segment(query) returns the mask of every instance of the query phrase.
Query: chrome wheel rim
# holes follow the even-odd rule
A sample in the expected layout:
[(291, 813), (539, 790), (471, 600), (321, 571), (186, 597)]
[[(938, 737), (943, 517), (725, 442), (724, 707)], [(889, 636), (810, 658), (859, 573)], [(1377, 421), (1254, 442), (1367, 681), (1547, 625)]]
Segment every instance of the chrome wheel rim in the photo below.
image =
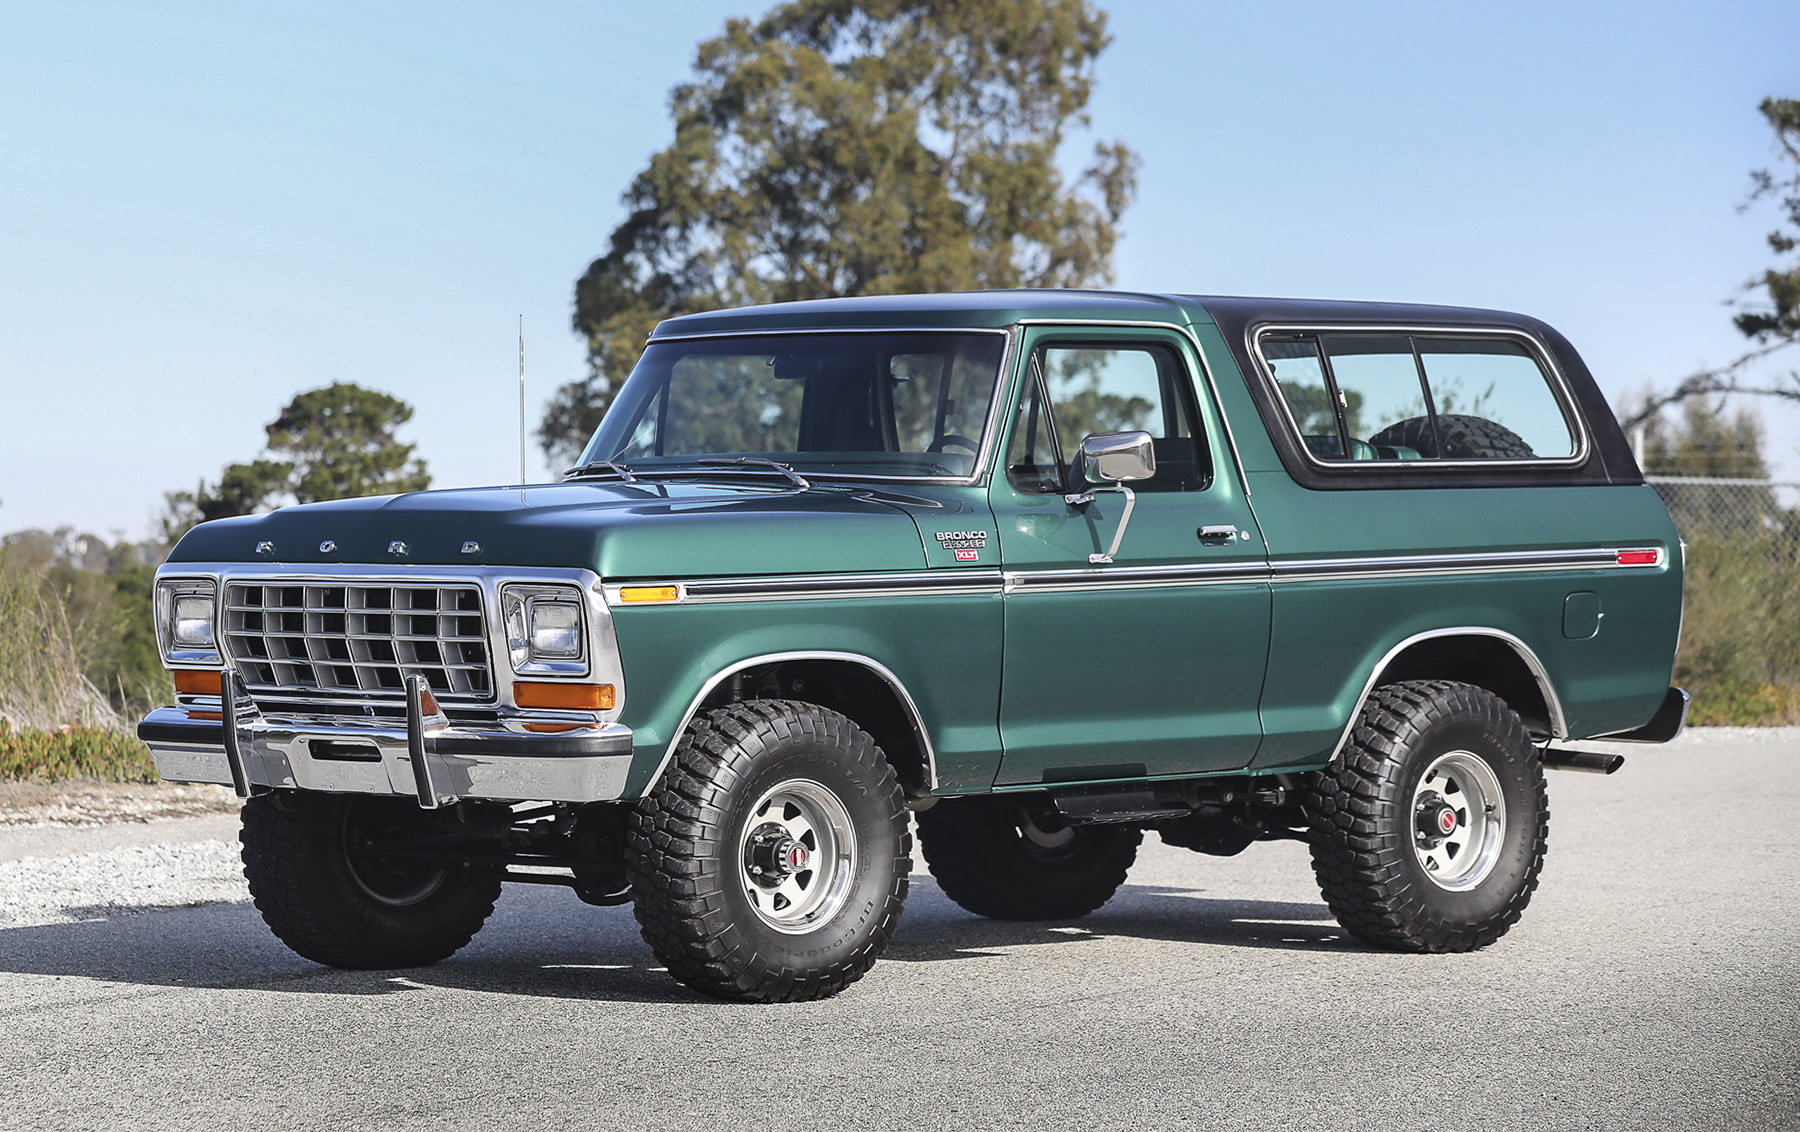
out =
[(798, 779), (782, 782), (766, 791), (749, 810), (738, 837), (738, 875), (746, 899), (755, 915), (773, 929), (788, 934), (803, 934), (832, 919), (845, 905), (856, 870), (856, 840), (850, 815), (836, 793), (812, 780)]
[(1506, 824), (1505, 802), (1497, 777), (1487, 762), (1470, 751), (1451, 751), (1430, 762), (1412, 794), (1413, 848), (1421, 870), (1436, 886), (1453, 892), (1476, 888), (1492, 873), (1501, 851)]

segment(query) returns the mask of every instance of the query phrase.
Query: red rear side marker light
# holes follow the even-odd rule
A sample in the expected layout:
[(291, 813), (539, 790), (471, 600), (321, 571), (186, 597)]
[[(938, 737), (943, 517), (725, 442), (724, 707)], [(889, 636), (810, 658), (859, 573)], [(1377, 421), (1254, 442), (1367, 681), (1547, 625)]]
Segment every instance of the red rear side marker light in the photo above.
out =
[(1630, 550), (1617, 550), (1616, 555), (1616, 561), (1618, 566), (1654, 566), (1660, 563), (1661, 552), (1656, 549), (1632, 549)]

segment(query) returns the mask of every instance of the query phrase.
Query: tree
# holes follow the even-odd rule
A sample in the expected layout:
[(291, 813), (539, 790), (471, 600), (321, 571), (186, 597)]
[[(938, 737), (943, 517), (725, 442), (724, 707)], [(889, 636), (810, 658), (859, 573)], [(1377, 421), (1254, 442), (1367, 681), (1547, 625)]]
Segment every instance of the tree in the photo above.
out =
[(413, 416), (413, 408), (401, 399), (347, 382), (297, 394), (266, 429), (269, 458), (227, 465), (215, 486), (202, 481), (193, 492), (168, 492), (162, 534), (169, 544), (198, 522), (251, 513), (281, 504), (290, 498), (299, 503), (426, 489), (431, 479), (424, 462), (413, 456), (415, 445), (399, 443), (395, 431)]
[(1647, 474), (1665, 476), (1766, 478), (1767, 472), (1761, 450), (1763, 433), (1760, 417), (1743, 408), (1729, 417), (1712, 398), (1694, 398), (1685, 403), (1682, 423), (1671, 429), (1660, 416), (1645, 424), (1644, 470)]
[(825, 297), (1023, 286), (1083, 286), (1109, 282), (1118, 220), (1135, 194), (1137, 157), (1120, 142), (1096, 144), (1092, 162), (1071, 186), (1056, 161), (1067, 129), (1084, 124), (1097, 59), (1108, 43), (1105, 15), (1081, 0), (788, 0), (757, 21), (734, 20), (697, 50), (694, 80), (672, 91), (675, 140), (638, 174), (623, 198), (629, 213), (577, 284), (573, 327), (588, 340), (590, 376), (557, 390), (537, 434), (549, 457), (571, 457), (598, 422), (653, 326), (664, 317), (719, 307)]
[[(1800, 371), (1772, 381), (1747, 384), (1744, 375), (1753, 364), (1800, 342), (1800, 258), (1768, 267), (1761, 276), (1746, 283), (1742, 291), (1753, 298), (1733, 319), (1735, 327), (1756, 345), (1723, 367), (1698, 371), (1684, 379), (1668, 392), (1648, 396), (1641, 407), (1620, 422), (1628, 431), (1646, 423), (1668, 406), (1706, 395), (1740, 393), (1800, 401)], [(1800, 99), (1768, 97), (1758, 107), (1774, 132), (1777, 150), (1793, 168), (1751, 171), (1752, 190), (1742, 209), (1765, 197), (1776, 197), (1780, 213), (1776, 228), (1767, 235), (1767, 243), (1778, 258), (1800, 250)]]
[(286, 457), (292, 468), (289, 490), (300, 503), (420, 490), (430, 487), (430, 476), (423, 461), (412, 456), (416, 445), (399, 443), (394, 431), (413, 417), (413, 407), (398, 398), (345, 382), (297, 395), (267, 428), (269, 451)]
[[(1782, 218), (1766, 238), (1776, 256), (1786, 256), (1800, 248), (1800, 99), (1765, 98), (1758, 108), (1775, 131), (1776, 145), (1794, 169), (1778, 177), (1767, 169), (1753, 171), (1751, 202), (1766, 196), (1777, 198)], [(1760, 344), (1791, 345), (1800, 340), (1800, 259), (1786, 265), (1771, 267), (1745, 287), (1752, 292), (1760, 291), (1767, 301), (1765, 306), (1739, 313), (1733, 321), (1740, 331)]]

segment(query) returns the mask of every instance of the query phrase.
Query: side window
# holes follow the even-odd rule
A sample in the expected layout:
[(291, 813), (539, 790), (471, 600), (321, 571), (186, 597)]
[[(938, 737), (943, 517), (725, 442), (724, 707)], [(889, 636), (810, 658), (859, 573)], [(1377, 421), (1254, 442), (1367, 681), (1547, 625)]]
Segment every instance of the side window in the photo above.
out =
[(1320, 459), (1349, 461), (1516, 459), (1564, 459), (1575, 452), (1575, 436), (1540, 364), (1524, 345), (1510, 338), (1362, 333), (1319, 334), (1278, 332), (1260, 337), (1258, 347), (1307, 449)]
[(1335, 398), (1327, 383), (1317, 343), (1309, 337), (1286, 340), (1266, 339), (1262, 342), (1263, 354), (1275, 376), (1278, 388), (1308, 449), (1322, 457), (1340, 457), (1344, 454), (1335, 407)]
[(1159, 346), (1070, 345), (1045, 346), (1033, 356), (1030, 384), (1017, 412), (1007, 459), (1009, 480), (1023, 491), (1061, 491), (1065, 486), (1069, 461), (1085, 437), (1098, 433), (1142, 430), (1152, 435), (1157, 459), (1157, 475), (1131, 486), (1140, 491), (1200, 490), (1210, 482), (1210, 464), (1196, 424), (1191, 388), (1185, 369), (1172, 351)]
[(1322, 344), (1341, 396), (1345, 428), (1350, 438), (1350, 452), (1353, 459), (1417, 459), (1434, 452), (1429, 413), (1409, 339), (1404, 336), (1339, 335), (1322, 337)]
[(1574, 438), (1561, 408), (1534, 359), (1516, 342), (1488, 339), (1433, 339), (1421, 337), (1417, 340), (1421, 360), (1435, 400), (1440, 430), (1448, 458), (1505, 457), (1559, 458), (1573, 455)]

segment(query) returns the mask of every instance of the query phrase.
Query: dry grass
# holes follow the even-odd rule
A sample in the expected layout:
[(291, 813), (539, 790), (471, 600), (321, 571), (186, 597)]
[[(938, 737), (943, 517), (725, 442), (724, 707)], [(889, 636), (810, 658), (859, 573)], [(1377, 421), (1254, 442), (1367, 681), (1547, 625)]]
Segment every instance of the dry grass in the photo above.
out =
[(0, 719), (19, 731), (54, 732), (65, 726), (126, 732), (128, 723), (85, 676), (64, 607), (33, 573), (0, 568)]
[(1689, 721), (1703, 725), (1775, 725), (1800, 723), (1800, 551), (1790, 538), (1750, 539), (1704, 534), (1693, 537), (1689, 545), (1685, 617), (1675, 680), (1695, 697)]

